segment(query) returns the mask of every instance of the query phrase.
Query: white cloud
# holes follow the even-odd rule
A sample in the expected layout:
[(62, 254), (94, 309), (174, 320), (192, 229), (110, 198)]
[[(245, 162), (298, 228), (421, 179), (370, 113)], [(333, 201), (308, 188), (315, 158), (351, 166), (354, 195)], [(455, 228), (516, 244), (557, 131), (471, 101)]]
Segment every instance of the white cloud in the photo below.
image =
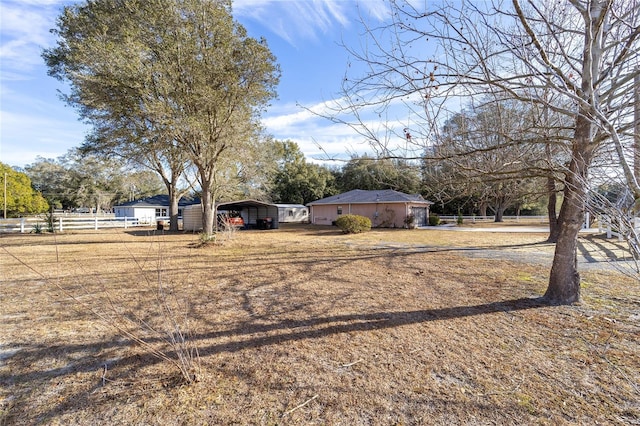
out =
[[(338, 98), (303, 107), (290, 104), (279, 108), (263, 119), (263, 123), (269, 133), (279, 140), (290, 139), (298, 144), (308, 160), (323, 162), (328, 158), (348, 159), (352, 156), (365, 154), (374, 155), (386, 152), (412, 157), (421, 155), (429, 141), (426, 132), (429, 128), (419, 121), (425, 119), (421, 115), (409, 113), (410, 104), (420, 100), (416, 95), (405, 99), (396, 99), (389, 103), (385, 115), (379, 115), (377, 111), (378, 105), (373, 104), (358, 109), (358, 118), (345, 113), (336, 116), (360, 129), (361, 133), (347, 124), (333, 122), (325, 117), (335, 116), (341, 105), (346, 105), (343, 98)], [(406, 140), (404, 131), (405, 127), (413, 130), (409, 131), (416, 136), (411, 142)]]
[[(297, 143), (308, 160), (316, 162), (326, 162), (328, 158), (345, 160), (356, 154), (372, 153), (373, 149), (364, 136), (359, 134), (352, 128), (344, 124), (334, 123), (324, 117), (329, 115), (329, 109), (332, 101), (317, 103), (306, 108), (293, 104), (282, 106), (268, 116), (263, 118), (262, 122), (268, 133), (278, 140), (285, 140), (289, 139)], [(371, 125), (376, 123), (366, 123)]]
[(298, 47), (301, 40), (318, 40), (325, 34), (336, 27), (348, 27), (360, 19), (359, 14), (365, 19), (372, 18), (379, 20), (385, 19), (388, 13), (388, 9), (383, 0), (368, 0), (361, 2), (354, 0), (236, 0), (233, 5), (234, 15), (249, 18), (258, 22), (269, 29), (292, 45)]
[(0, 45), (0, 59), (2, 63), (2, 79), (24, 79), (28, 78), (27, 74), (37, 67), (43, 65), (41, 54), (43, 48), (49, 47), (53, 40), (53, 35), (48, 31), (55, 26), (55, 19), (62, 5), (59, 1), (24, 1), (3, 1), (0, 7), (0, 37), (2, 41)]
[(254, 20), (266, 27), (291, 44), (297, 46), (297, 40), (316, 40), (332, 26), (335, 22), (339, 24), (346, 22), (344, 7), (330, 7), (329, 2), (316, 0), (311, 1), (245, 0), (237, 0), (234, 4), (234, 14)]

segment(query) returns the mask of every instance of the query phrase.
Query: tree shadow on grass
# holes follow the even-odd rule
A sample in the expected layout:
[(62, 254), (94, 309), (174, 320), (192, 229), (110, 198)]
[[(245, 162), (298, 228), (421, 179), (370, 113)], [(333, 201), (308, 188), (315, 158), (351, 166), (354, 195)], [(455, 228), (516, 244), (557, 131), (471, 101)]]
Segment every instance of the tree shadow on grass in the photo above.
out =
[[(588, 263), (609, 262), (634, 260), (630, 252), (628, 243), (625, 241), (618, 241), (614, 239), (607, 239), (602, 235), (591, 235), (584, 237), (585, 244), (582, 240), (578, 240), (578, 250)], [(600, 255), (600, 259), (596, 258), (594, 254)]]
[[(259, 335), (228, 343), (211, 345), (199, 348), (201, 355), (211, 355), (223, 352), (234, 352), (249, 348), (253, 348), (272, 345), (290, 341), (321, 338), (337, 334), (354, 332), (379, 330), (434, 321), (438, 321), (503, 312), (509, 312), (550, 306), (541, 298), (521, 298), (511, 300), (468, 306), (410, 311), (402, 311), (330, 316), (300, 320), (285, 320), (270, 324), (247, 324), (231, 329), (195, 336), (196, 339), (214, 339), (222, 337), (249, 335)], [(258, 336), (263, 333), (274, 333), (273, 335)]]
[[(114, 380), (130, 381), (127, 374), (140, 368), (154, 365), (164, 361), (147, 353), (138, 353), (109, 361), (99, 358), (99, 352), (115, 355), (133, 342), (117, 337), (108, 341), (86, 344), (17, 346), (5, 345), (5, 349), (11, 349), (11, 354), (2, 360), (9, 364), (0, 375), (0, 385), (10, 392), (14, 384), (24, 391), (14, 395), (16, 404), (6, 420), (22, 418), (47, 422), (64, 413), (79, 411), (96, 402), (92, 395), (106, 384), (98, 379), (100, 370), (107, 363)], [(520, 298), (468, 306), (461, 306), (409, 311), (390, 311), (358, 314), (334, 315), (301, 319), (283, 320), (267, 323), (246, 322), (224, 330), (199, 334), (192, 336), (201, 357), (281, 344), (286, 342), (322, 338), (343, 333), (360, 332), (389, 329), (401, 326), (497, 313), (519, 311), (549, 306), (542, 298)], [(88, 385), (71, 397), (39, 414), (37, 419), (29, 417), (33, 414), (20, 412), (21, 401), (30, 397), (23, 389), (36, 389), (50, 384), (53, 380), (81, 372), (96, 374), (96, 383)], [(21, 369), (27, 370), (41, 359), (52, 356), (70, 361), (65, 367), (19, 373)], [(215, 340), (225, 337), (225, 343), (216, 343)], [(211, 340), (215, 342), (205, 345), (201, 344)], [(159, 338), (155, 343), (162, 344)]]
[[(490, 314), (501, 312), (512, 312), (550, 306), (543, 298), (520, 298), (510, 300), (467, 306), (409, 311), (398, 311), (340, 315), (291, 320), (283, 320), (271, 323), (261, 323), (247, 322), (229, 329), (193, 335), (191, 339), (195, 341), (217, 339), (223, 337), (237, 337), (238, 341), (223, 343), (216, 343), (205, 346), (198, 345), (200, 356), (207, 356), (227, 352), (235, 352), (250, 348), (269, 346), (291, 341), (322, 338), (333, 335), (352, 332), (380, 330), (415, 324)], [(29, 347), (22, 345), (15, 345), (16, 349), (8, 358), (26, 365), (45, 356), (49, 356), (53, 353), (63, 353), (70, 359), (76, 359), (72, 354), (129, 346), (134, 344), (127, 339), (115, 338), (109, 341), (91, 344), (47, 345), (36, 345)], [(68, 374), (70, 367), (10, 375), (5, 372), (0, 375), (0, 383), (19, 382), (36, 380), (40, 377), (52, 378)], [(119, 366), (137, 365), (143, 358), (145, 363), (154, 364), (163, 361), (158, 358), (151, 358), (137, 354), (116, 361)], [(83, 369), (73, 368), (74, 371), (94, 371), (97, 367), (96, 363), (85, 364)], [(13, 345), (9, 344), (5, 348), (10, 349)]]

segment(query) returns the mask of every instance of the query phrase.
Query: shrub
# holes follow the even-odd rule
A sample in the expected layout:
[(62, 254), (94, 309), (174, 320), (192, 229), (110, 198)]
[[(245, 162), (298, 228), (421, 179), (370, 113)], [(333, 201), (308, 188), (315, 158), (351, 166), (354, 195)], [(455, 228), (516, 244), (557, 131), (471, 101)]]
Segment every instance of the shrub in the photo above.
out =
[(464, 221), (463, 215), (460, 213), (459, 212), (457, 219), (457, 223), (458, 225), (462, 225)]
[(431, 214), (429, 217), (429, 225), (432, 226), (436, 226), (440, 224), (440, 217), (436, 214)]
[(415, 227), (416, 222), (414, 214), (410, 214), (406, 216), (404, 220), (405, 227), (410, 229)]
[(47, 227), (47, 231), (51, 233), (55, 233), (55, 218), (53, 212), (53, 210), (49, 211), (44, 216)]
[(212, 234), (208, 234), (204, 232), (200, 232), (198, 236), (201, 245), (214, 244), (217, 242), (217, 236), (215, 232)]
[(371, 220), (368, 218), (363, 216), (347, 214), (340, 217), (335, 221), (336, 225), (345, 233), (359, 233), (371, 230)]

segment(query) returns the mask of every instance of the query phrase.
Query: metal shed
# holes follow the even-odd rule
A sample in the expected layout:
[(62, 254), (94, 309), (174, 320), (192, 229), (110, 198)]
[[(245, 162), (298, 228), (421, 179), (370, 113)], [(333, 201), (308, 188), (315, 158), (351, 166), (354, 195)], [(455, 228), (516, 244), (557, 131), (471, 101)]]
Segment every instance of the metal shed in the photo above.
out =
[(308, 209), (306, 206), (299, 204), (277, 204), (279, 212), (278, 221), (281, 223), (308, 223), (309, 221)]
[(188, 206), (183, 209), (183, 230), (188, 231), (199, 231), (203, 229), (202, 222), (202, 204), (193, 204), (195, 205)]
[[(216, 213), (233, 212), (238, 212), (246, 224), (247, 228), (254, 229), (278, 229), (278, 205), (267, 203), (255, 200), (242, 200), (220, 203), (216, 204)], [(202, 230), (202, 208), (201, 204), (196, 204), (185, 208), (183, 215), (183, 229), (186, 231), (197, 231)]]

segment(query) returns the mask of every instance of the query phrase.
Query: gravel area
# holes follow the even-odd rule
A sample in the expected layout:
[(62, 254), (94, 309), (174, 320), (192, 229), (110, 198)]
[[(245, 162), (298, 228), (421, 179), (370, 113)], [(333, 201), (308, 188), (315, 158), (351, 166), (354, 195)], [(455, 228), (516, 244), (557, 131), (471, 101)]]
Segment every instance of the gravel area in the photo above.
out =
[[(392, 242), (381, 242), (375, 246), (380, 249), (402, 250), (409, 252), (434, 252), (449, 251), (456, 252), (471, 258), (501, 259), (531, 264), (533, 263), (543, 265), (550, 268), (553, 261), (555, 245), (551, 243), (541, 243), (517, 245), (508, 245), (501, 247), (444, 247), (440, 245), (432, 245)], [(607, 239), (602, 235), (592, 232), (586, 232), (581, 235), (578, 246), (578, 264), (580, 270), (596, 270), (603, 269), (634, 273), (638, 267), (629, 252), (627, 242), (611, 239)], [(547, 228), (533, 227), (518, 227), (516, 231), (511, 227), (477, 228), (452, 227), (445, 229), (458, 232), (477, 232), (500, 233), (509, 232), (546, 234)], [(427, 232), (430, 228), (424, 228)]]

